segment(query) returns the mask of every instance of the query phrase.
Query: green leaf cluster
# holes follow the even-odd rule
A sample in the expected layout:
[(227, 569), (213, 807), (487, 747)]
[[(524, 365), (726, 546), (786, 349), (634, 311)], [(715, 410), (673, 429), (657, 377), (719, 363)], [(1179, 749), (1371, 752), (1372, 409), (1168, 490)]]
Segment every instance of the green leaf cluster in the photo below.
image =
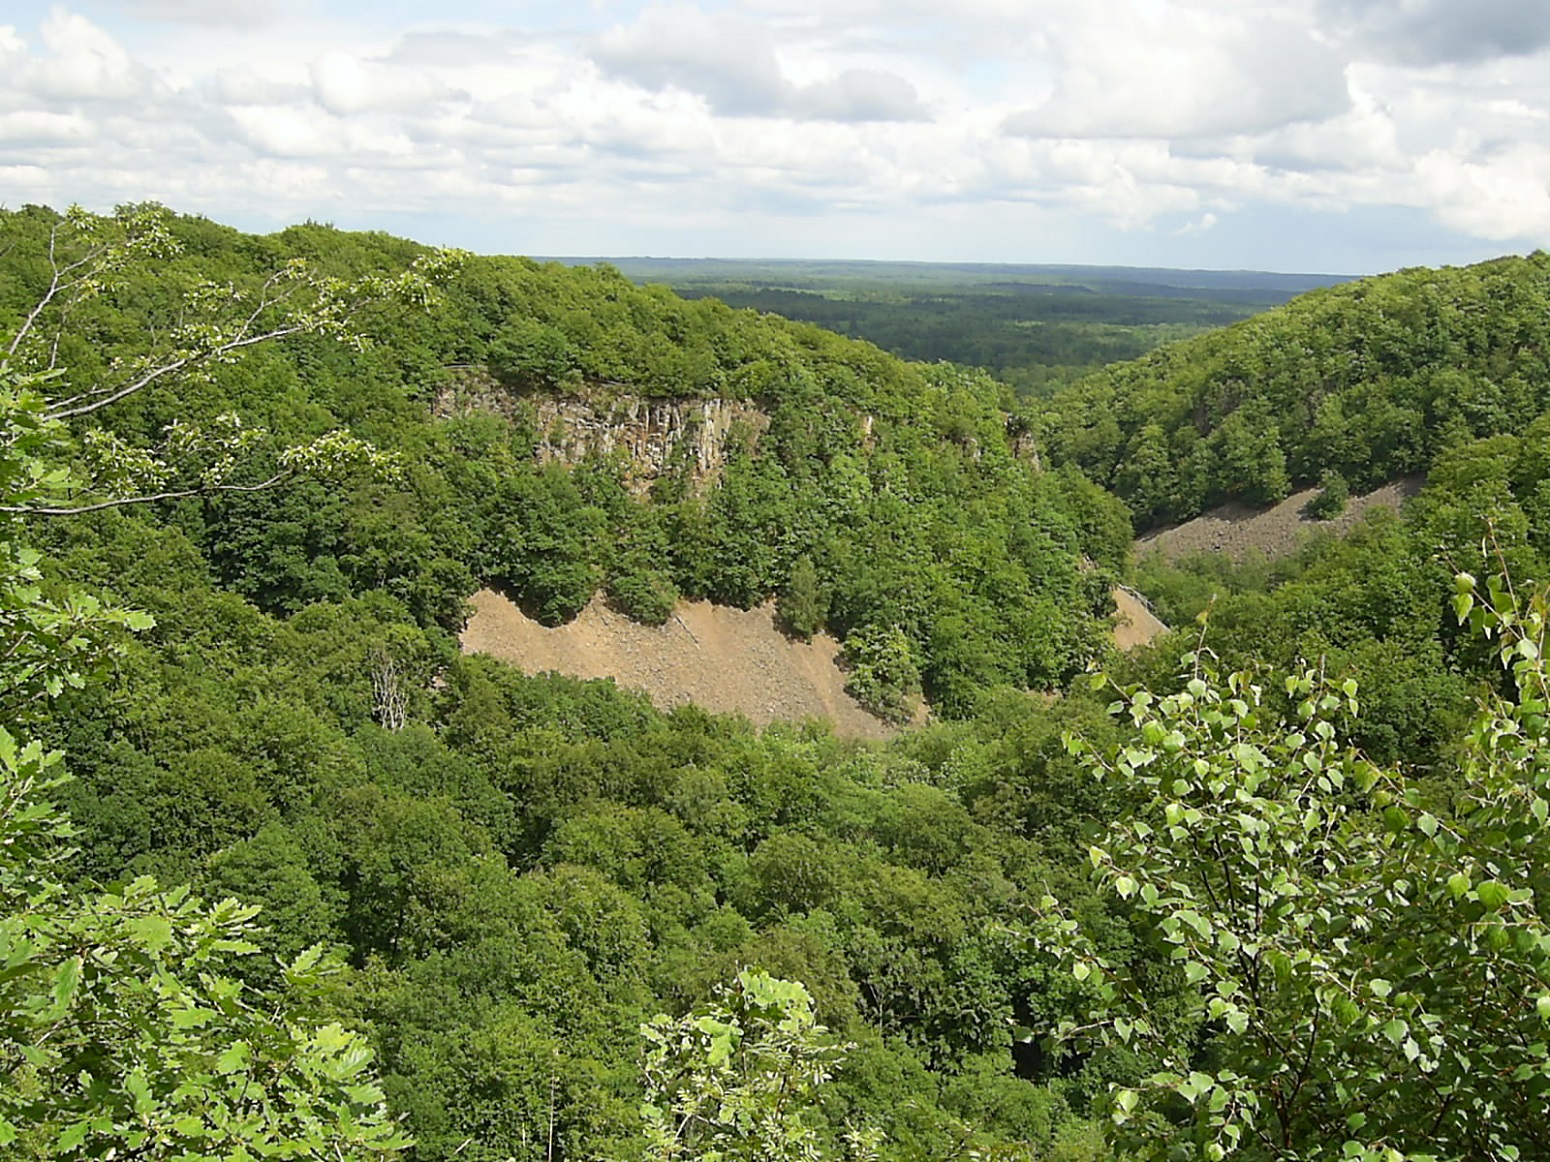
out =
[(1133, 905), (1146, 941), (1197, 996), (1197, 1030), (1182, 1040), (1157, 1025), (1146, 991), (1124, 968), (1100, 955), (1051, 899), (1034, 945), (1063, 959), (1078, 980), (1097, 983), (1090, 1012), (1067, 1021), (1057, 1035), (1151, 1048), (1163, 1067), (1111, 1095), (1120, 1140), (1140, 1157), (1172, 1158), (1183, 1143), (1204, 1158), (1511, 1158), (1533, 1156), (1545, 1131), (1543, 1094), (1549, 1090), (1550, 934), (1543, 911), (1547, 724), (1543, 594), (1520, 606), (1500, 585), (1479, 605), (1472, 578), (1459, 578), (1457, 609), (1499, 645), (1516, 693), (1491, 700), (1457, 758), (1447, 799), (1367, 760), (1339, 738), (1344, 720), (1360, 713), (1354, 680), (1331, 684), (1315, 671), (1295, 672), (1282, 681), (1244, 672), (1221, 678), (1201, 655), (1185, 658), (1193, 673), (1176, 694), (1127, 689), (1114, 709), (1134, 724), (1135, 739), (1102, 756), (1073, 740), (1099, 775), (1136, 800), (1090, 851), (1094, 877), (1114, 896)]

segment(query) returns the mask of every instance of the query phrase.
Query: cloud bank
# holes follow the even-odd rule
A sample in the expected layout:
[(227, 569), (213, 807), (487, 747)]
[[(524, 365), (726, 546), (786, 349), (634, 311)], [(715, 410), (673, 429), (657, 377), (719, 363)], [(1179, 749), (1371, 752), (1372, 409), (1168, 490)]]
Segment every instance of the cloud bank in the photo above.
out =
[[(595, 253), (674, 249), (681, 253), (839, 253), (1021, 261), (1123, 258), (1126, 239), (1143, 255), (1201, 255), (1201, 264), (1287, 265), (1301, 241), (1277, 238), (1267, 223), (1386, 224), (1447, 254), (1550, 244), (1550, 5), (1534, 0), (731, 0), (566, 7), (452, 0), (407, 22), (375, 7), (235, 0), (86, 0), (25, 10), (0, 32), (0, 196), (7, 203), (162, 199), (175, 206), (251, 223), (314, 217), (409, 228), (484, 248)], [(1346, 269), (1368, 268), (1353, 225)]]

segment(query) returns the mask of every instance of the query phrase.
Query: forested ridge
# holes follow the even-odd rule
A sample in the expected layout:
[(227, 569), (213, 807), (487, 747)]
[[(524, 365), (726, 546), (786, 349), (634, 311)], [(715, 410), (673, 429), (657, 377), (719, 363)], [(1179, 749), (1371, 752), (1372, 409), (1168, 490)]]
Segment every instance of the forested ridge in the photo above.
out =
[[(859, 654), (897, 656), (902, 670), (887, 685), (923, 685), (934, 703), (966, 705), (967, 691), (997, 680), (1038, 687), (1062, 680), (1091, 657), (1105, 611), (1105, 577), (1122, 563), (1129, 532), (1122, 507), (1074, 474), (1040, 473), (1014, 453), (1003, 390), (985, 376), (940, 365), (905, 364), (864, 343), (712, 302), (687, 303), (658, 288), (638, 289), (614, 271), (471, 257), (441, 291), (436, 310), (366, 319), (373, 344), (362, 351), (323, 336), (299, 336), (190, 383), (125, 400), (101, 419), (123, 438), (154, 445), (170, 421), (204, 422), (233, 411), (280, 442), (342, 425), (401, 458), (405, 479), (342, 492), (309, 485), (185, 506), (168, 519), (197, 542), (216, 579), (274, 613), (383, 590), (401, 600), (420, 624), (457, 625), (460, 600), (481, 583), (498, 585), (551, 624), (574, 615), (599, 588), (635, 618), (660, 622), (680, 594), (748, 607), (804, 578), (802, 633), (824, 621)], [(183, 253), (74, 322), (58, 355), (73, 380), (87, 381), (168, 322), (187, 285), (256, 279), (298, 257), (336, 277), (400, 269), (422, 249), (396, 239), (304, 226), (259, 240), (196, 218), (171, 223)], [(539, 433), (522, 400), (602, 386), (641, 397), (750, 399), (769, 415), (768, 429), (736, 446), (713, 488), (694, 488), (689, 462), (664, 475), (644, 500), (630, 494), (620, 466), (601, 457), (567, 471), (533, 463)], [(430, 424), (427, 407), (465, 365), (487, 367), (511, 395), (516, 422), (475, 414)], [(13, 214), (8, 309), (19, 313), (41, 289), (48, 217)]]
[(1333, 473), (1347, 486), (1364, 490), (1401, 475), (1425, 471), (1440, 452), (1476, 437), (1530, 433), (1529, 425), (1550, 407), (1550, 257), (1541, 252), (1460, 268), (1416, 269), (1311, 292), (1260, 316), (1107, 369), (1055, 397), (1041, 429), (1056, 460), (1072, 463), (1126, 501), (1141, 528), (1178, 521), (1228, 500), (1265, 505)]
[[(677, 1159), (1522, 1158), (1548, 1156), (1550, 941), (1543, 914), (1545, 766), (1543, 442), (1525, 416), (1439, 424), (1448, 401), (1533, 382), (1534, 320), (1524, 315), (1518, 340), (1372, 337), (1359, 320), (1317, 367), (1342, 367), (1361, 346), (1429, 385), (1418, 461), (1430, 483), (1406, 510), (1277, 562), (1130, 562), (1126, 446), (1106, 424), (1190, 446), (1192, 500), (1136, 510), (1149, 522), (1246, 490), (1230, 482), (1240, 410), (1284, 405), (1281, 363), (1241, 370), (1266, 333), (1311, 343), (1343, 317), (1330, 302), (1398, 312), (1435, 282), (1456, 288), (1444, 320), (1531, 303), (1539, 259), (1354, 284), (1103, 374), (1029, 410), (982, 372), (911, 364), (811, 327), (633, 286), (617, 272), (438, 254), (396, 239), (307, 225), (264, 238), (133, 206), (109, 220), (32, 208), (6, 215), (0, 291), (5, 423), (0, 861), (0, 1145), (19, 1158)], [(936, 718), (885, 746), (838, 742), (819, 724), (754, 728), (687, 707), (664, 713), (613, 685), (531, 675), (457, 649), (465, 596), (488, 583), (556, 622), (600, 592), (641, 620), (664, 619), (680, 594), (750, 606), (774, 594), (792, 634), (828, 627), (844, 639), (855, 690), (886, 714), (923, 692)], [(714, 473), (674, 464), (644, 489), (619, 459), (541, 464), (532, 399), (554, 394), (751, 400), (769, 426), (736, 434)], [(1104, 646), (1110, 584), (1127, 576), (1189, 635), (1121, 659)], [(1283, 452), (1286, 481), (1359, 472), (1293, 423), (1255, 436)], [(1368, 440), (1376, 381), (1327, 372), (1353, 441)], [(435, 416), (432, 405), (475, 367), (512, 406)], [(1221, 366), (1239, 377), (1242, 406), (1188, 406)]]

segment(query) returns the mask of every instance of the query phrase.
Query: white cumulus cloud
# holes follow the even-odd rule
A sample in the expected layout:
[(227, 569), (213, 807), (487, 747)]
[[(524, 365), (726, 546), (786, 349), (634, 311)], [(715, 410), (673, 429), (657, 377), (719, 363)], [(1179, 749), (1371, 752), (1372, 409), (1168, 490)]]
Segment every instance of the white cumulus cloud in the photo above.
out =
[(1416, 168), (1419, 192), (1443, 221), (1474, 236), (1501, 241), (1527, 238), (1550, 239), (1550, 147), (1542, 143), (1525, 143), (1492, 158), (1460, 158), (1438, 150), (1419, 158)]
[(378, 111), (422, 112), (442, 101), (465, 96), (430, 74), (413, 68), (399, 67), (362, 59), (347, 52), (333, 51), (318, 58), (311, 66), (311, 79), (318, 103), (334, 115), (347, 116)]
[[(251, 223), (353, 214), (358, 224), (446, 223), (446, 238), (496, 248), (602, 253), (666, 248), (749, 253), (840, 251), (1035, 261), (1095, 238), (1110, 246), (1197, 247), (1201, 265), (1237, 239), (1248, 214), (1331, 224), (1390, 213), (1429, 227), (1452, 247), (1550, 244), (1550, 2), (1518, 0), (960, 0), (650, 0), (642, 4), (516, 5), (454, 0), (404, 16), (388, 5), (340, 21), (315, 0), (67, 0), (0, 28), (0, 203), (163, 199), (178, 207)], [(1264, 235), (1261, 264), (1290, 244)]]
[(887, 70), (850, 68), (804, 86), (792, 83), (780, 59), (769, 27), (735, 11), (703, 11), (687, 4), (649, 7), (634, 24), (614, 26), (593, 41), (591, 56), (606, 72), (655, 91), (671, 87), (703, 97), (715, 112), (732, 116), (791, 117), (797, 119), (865, 122), (924, 120), (928, 115), (913, 85), (903, 77)]
[(1077, 22), (1054, 32), (1061, 68), (1051, 96), (1041, 105), (1012, 114), (1005, 125), (1010, 134), (1038, 137), (1120, 137), (1183, 138), (1259, 132), (1296, 122), (1324, 120), (1349, 108), (1344, 58), (1290, 18), (1273, 13), (1266, 15), (1246, 5), (1237, 8), (1169, 7), (1148, 18), (1129, 4), (1110, 1), (1087, 11)]
[(87, 141), (95, 136), (94, 127), (87, 119), (78, 115), (32, 110), (20, 110), (0, 114), (0, 140), (13, 146), (66, 144)]
[(34, 59), (22, 69), (23, 84), (29, 91), (43, 98), (62, 101), (122, 101), (140, 96), (154, 86), (154, 76), (149, 70), (136, 64), (125, 50), (103, 30), (83, 17), (56, 7), (41, 25), (41, 37), (50, 55)]

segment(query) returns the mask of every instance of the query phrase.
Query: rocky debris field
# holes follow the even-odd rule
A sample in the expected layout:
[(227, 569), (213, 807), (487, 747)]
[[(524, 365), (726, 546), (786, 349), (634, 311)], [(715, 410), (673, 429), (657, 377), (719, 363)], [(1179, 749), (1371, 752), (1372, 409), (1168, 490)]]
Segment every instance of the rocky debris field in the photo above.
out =
[(584, 679), (610, 678), (623, 687), (643, 691), (661, 708), (691, 702), (713, 712), (742, 714), (757, 725), (814, 718), (827, 719), (840, 737), (882, 739), (896, 734), (898, 729), (870, 714), (844, 691), (844, 674), (838, 664), (839, 643), (822, 633), (808, 644), (788, 637), (777, 626), (772, 602), (748, 611), (702, 602), (679, 602), (674, 615), (661, 627), (642, 626), (610, 608), (598, 597), (571, 623), (551, 629), (527, 617), (516, 604), (495, 591), (482, 590), (473, 597), (474, 613), (461, 639), (464, 651), (487, 653), (533, 674), (552, 671)]
[(1359, 524), (1374, 507), (1397, 512), (1403, 501), (1418, 493), (1425, 478), (1416, 475), (1397, 480), (1364, 495), (1351, 498), (1341, 516), (1324, 522), (1306, 515), (1306, 504), (1317, 495), (1318, 489), (1301, 490), (1270, 509), (1258, 510), (1236, 504), (1223, 506), (1183, 524), (1143, 536), (1135, 542), (1138, 556), (1156, 552), (1170, 562), (1201, 553), (1222, 552), (1240, 561), (1254, 551), (1270, 559), (1295, 552), (1302, 540), (1318, 529), (1341, 533)]

